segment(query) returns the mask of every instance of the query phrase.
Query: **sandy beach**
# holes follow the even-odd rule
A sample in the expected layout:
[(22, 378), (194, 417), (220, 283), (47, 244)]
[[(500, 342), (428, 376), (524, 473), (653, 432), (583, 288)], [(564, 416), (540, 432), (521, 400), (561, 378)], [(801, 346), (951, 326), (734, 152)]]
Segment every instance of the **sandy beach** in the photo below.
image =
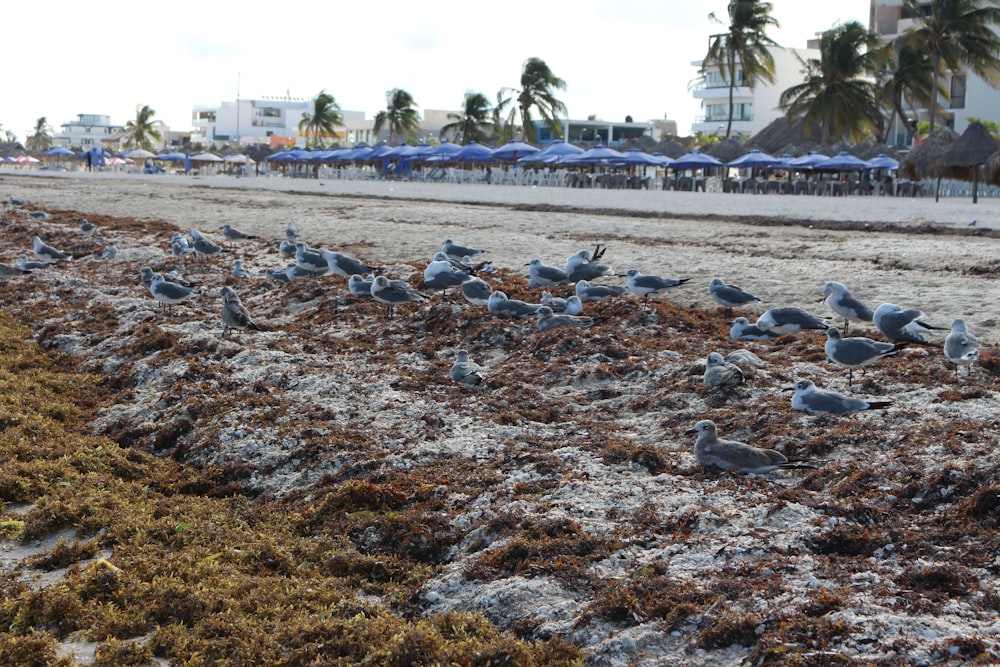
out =
[[(224, 471), (236, 492), (299, 511), (325, 503), (346, 483), (370, 485), (396, 504), (330, 510), (315, 530), (346, 537), (359, 552), (411, 562), (424, 573), (399, 613), (421, 616), (471, 610), (520, 639), (562, 638), (580, 649), (587, 665), (914, 664), (1000, 659), (997, 571), (1000, 464), (996, 463), (1000, 201), (834, 198), (251, 178), (1, 173), (0, 194), (27, 202), (5, 212), (0, 258), (11, 263), (36, 234), (73, 255), (73, 261), (7, 281), (4, 305), (31, 326), (39, 342), (103, 378), (110, 397), (89, 424), (95, 434), (193, 467)], [(585, 306), (593, 328), (539, 332), (533, 320), (499, 319), (481, 308), (437, 295), (389, 315), (381, 304), (348, 294), (344, 279), (328, 275), (283, 285), (261, 278), (264, 269), (287, 265), (276, 247), (290, 221), (310, 245), (349, 253), (415, 284), (445, 238), (482, 249), (499, 270), (483, 278), (515, 298), (538, 300), (542, 290), (528, 289), (525, 263), (535, 257), (559, 267), (577, 250), (607, 244), (606, 259), (619, 274), (630, 268), (691, 281), (648, 303), (631, 295)], [(935, 346), (914, 346), (847, 379), (845, 369), (826, 360), (823, 332), (804, 332), (769, 342), (733, 341), (725, 314), (708, 298), (708, 281), (716, 275), (762, 298), (746, 315), (789, 304), (830, 316), (821, 294), (827, 280), (839, 280), (873, 308), (885, 301), (922, 309), (931, 323), (947, 328), (959, 316), (984, 343), (981, 363), (957, 376)], [(816, 468), (748, 476), (698, 467), (689, 430), (700, 419), (713, 419), (724, 436), (810, 459)], [(785, 388), (799, 377), (859, 397), (893, 401), (890, 407), (841, 419), (793, 412)], [(199, 296), (165, 313), (137, 279), (142, 265), (179, 269), (198, 282)], [(707, 390), (702, 381), (706, 355), (741, 348), (753, 353), (741, 366), (748, 382), (730, 391)], [(199, 230), (224, 244), (222, 255), (198, 263), (175, 260), (167, 251), (172, 230)], [(264, 331), (221, 337), (219, 287), (236, 289)], [(483, 384), (459, 387), (447, 375), (458, 348), (485, 367)], [(226, 222), (260, 238), (226, 243), (217, 229)], [(238, 256), (255, 277), (238, 280), (228, 274)], [(110, 264), (97, 259), (108, 240), (120, 251)], [(79, 216), (99, 226), (86, 236), (79, 231)], [(873, 328), (851, 326), (852, 335), (880, 336)], [(45, 210), (53, 219), (38, 221), (26, 213)], [(392, 604), (367, 595), (365, 604)]]

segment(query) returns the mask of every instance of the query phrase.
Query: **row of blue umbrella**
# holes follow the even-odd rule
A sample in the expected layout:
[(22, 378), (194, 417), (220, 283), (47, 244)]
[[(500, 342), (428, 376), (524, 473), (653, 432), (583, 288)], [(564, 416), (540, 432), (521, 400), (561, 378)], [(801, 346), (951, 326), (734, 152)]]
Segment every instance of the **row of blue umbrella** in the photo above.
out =
[(362, 145), (351, 148), (341, 148), (330, 150), (314, 150), (294, 149), (271, 155), (268, 160), (276, 162), (301, 163), (324, 163), (379, 160), (388, 161), (405, 159), (409, 161), (474, 163), (479, 162), (513, 162), (543, 164), (601, 164), (615, 167), (620, 166), (643, 165), (667, 167), (677, 170), (700, 169), (718, 167), (846, 171), (873, 169), (898, 169), (899, 162), (883, 154), (865, 162), (845, 151), (831, 157), (814, 152), (798, 157), (787, 155), (775, 157), (754, 149), (734, 160), (725, 163), (696, 149), (681, 157), (674, 159), (658, 154), (649, 154), (637, 149), (620, 152), (607, 146), (599, 145), (587, 150), (559, 140), (541, 149), (519, 141), (510, 142), (497, 148), (492, 148), (473, 141), (463, 146), (446, 141), (434, 146), (424, 143), (413, 145), (403, 143), (397, 146), (383, 144), (373, 147)]

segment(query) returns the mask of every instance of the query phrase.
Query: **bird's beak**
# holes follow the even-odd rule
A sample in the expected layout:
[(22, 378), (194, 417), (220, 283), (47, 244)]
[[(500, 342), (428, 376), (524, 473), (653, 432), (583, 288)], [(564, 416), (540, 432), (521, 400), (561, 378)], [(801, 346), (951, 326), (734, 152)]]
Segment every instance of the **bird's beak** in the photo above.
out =
[(790, 387), (784, 387), (780, 390), (783, 391), (794, 391), (796, 387), (792, 386), (788, 386)]
[(691, 435), (696, 433), (697, 432), (695, 428), (692, 428), (685, 431), (685, 435)]

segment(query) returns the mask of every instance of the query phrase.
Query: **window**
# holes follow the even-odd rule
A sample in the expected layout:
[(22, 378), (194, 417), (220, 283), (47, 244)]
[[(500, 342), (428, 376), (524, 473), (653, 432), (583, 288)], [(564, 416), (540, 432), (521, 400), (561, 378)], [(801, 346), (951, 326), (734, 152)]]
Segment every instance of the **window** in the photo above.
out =
[(953, 76), (950, 85), (950, 109), (965, 109), (966, 85), (966, 78), (963, 76)]

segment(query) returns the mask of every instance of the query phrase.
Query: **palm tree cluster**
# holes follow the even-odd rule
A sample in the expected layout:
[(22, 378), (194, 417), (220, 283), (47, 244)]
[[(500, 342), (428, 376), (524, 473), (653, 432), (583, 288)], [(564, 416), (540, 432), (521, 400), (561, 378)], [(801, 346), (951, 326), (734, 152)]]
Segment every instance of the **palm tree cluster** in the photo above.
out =
[(159, 129), (163, 124), (161, 120), (153, 120), (156, 112), (147, 105), (137, 106), (136, 118), (127, 122), (125, 128), (125, 132), (123, 144), (126, 148), (154, 151), (153, 141), (162, 142), (162, 135)]
[[(878, 35), (857, 22), (848, 22), (821, 35), (818, 57), (802, 60), (804, 81), (783, 91), (779, 103), (790, 118), (803, 117), (807, 134), (827, 143), (845, 138), (860, 141), (868, 134), (883, 142), (896, 117), (909, 125), (905, 109), (929, 109), (931, 130), (940, 118), (939, 99), (949, 97), (943, 81), (948, 74), (960, 81), (969, 70), (994, 87), (1000, 87), (1000, 38), (993, 29), (1000, 24), (1000, 0), (904, 0), (903, 15), (915, 24), (891, 42), (882, 44)], [(771, 16), (772, 4), (761, 0), (732, 0), (728, 5), (729, 24), (726, 32), (714, 37), (704, 60), (704, 68), (715, 66), (730, 89), (729, 122), (726, 137), (730, 135), (733, 116), (733, 89), (740, 85), (752, 88), (760, 80), (774, 81), (774, 66), (768, 48), (778, 46), (765, 31), (780, 24)], [(713, 12), (709, 19), (721, 22)]]
[[(491, 107), (489, 100), (483, 93), (469, 91), (465, 93), (461, 113), (448, 113), (449, 123), (442, 128), (440, 136), (453, 138), (462, 144), (471, 141), (483, 142), (490, 139), (506, 141), (513, 139), (519, 127), (523, 141), (536, 141), (535, 121), (537, 116), (556, 137), (562, 136), (562, 125), (559, 118), (567, 113), (566, 106), (556, 96), (556, 90), (566, 90), (566, 82), (555, 75), (542, 59), (533, 56), (523, 63), (519, 88), (503, 88), (497, 93), (497, 104)], [(412, 138), (420, 123), (419, 113), (414, 109), (416, 102), (408, 92), (397, 88), (387, 92), (387, 108), (376, 115), (374, 125), (375, 134), (385, 127), (389, 129), (390, 143), (399, 138)]]
[(39, 151), (45, 151), (53, 146), (52, 129), (48, 122), (46, 117), (41, 117), (37, 119), (32, 135), (27, 138), (25, 146), (28, 150)]
[(313, 108), (311, 112), (305, 112), (302, 119), (299, 123), (299, 130), (303, 132), (307, 138), (307, 145), (309, 145), (309, 137), (312, 136), (312, 145), (319, 146), (323, 144), (323, 139), (328, 137), (332, 139), (336, 137), (336, 128), (343, 125), (343, 118), (340, 107), (332, 95), (322, 90), (313, 101)]

